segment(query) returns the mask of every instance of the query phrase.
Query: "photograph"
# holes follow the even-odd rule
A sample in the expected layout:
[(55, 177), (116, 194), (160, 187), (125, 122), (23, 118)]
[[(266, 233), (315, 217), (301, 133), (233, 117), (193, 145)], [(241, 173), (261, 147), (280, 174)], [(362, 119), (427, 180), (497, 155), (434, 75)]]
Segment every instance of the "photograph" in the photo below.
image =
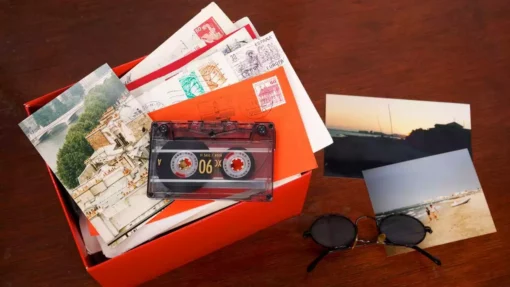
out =
[(167, 205), (167, 201), (156, 200), (147, 198), (146, 191), (148, 171), (149, 135), (151, 120), (144, 112), (140, 104), (134, 99), (109, 66), (105, 64), (90, 74), (23, 121), (19, 125), (36, 149), (101, 236), (105, 242), (112, 244), (127, 236), (148, 219)]
[[(432, 230), (418, 246), (425, 248), (470, 238), (496, 232), (496, 230), (484, 193), (467, 149), (446, 153), (363, 171), (364, 178), (377, 220), (396, 214), (404, 214), (415, 217)], [(413, 250), (405, 247), (385, 246), (388, 256), (407, 252)]]
[(325, 123), (333, 139), (333, 144), (325, 148), (324, 157), (324, 175), (334, 177), (346, 177), (361, 178), (364, 170), (447, 152), (463, 149), (468, 149), (471, 155), (471, 133), (470, 106), (466, 104), (434, 102), (371, 97), (336, 95), (327, 94), (326, 99), (326, 116)]

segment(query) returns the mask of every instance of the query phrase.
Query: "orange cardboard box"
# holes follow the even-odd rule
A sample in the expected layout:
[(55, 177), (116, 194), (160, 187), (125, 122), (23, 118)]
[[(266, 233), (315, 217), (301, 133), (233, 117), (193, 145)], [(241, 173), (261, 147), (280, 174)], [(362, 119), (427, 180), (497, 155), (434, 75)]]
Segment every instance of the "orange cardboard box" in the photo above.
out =
[[(197, 259), (278, 222), (299, 214), (304, 203), (311, 175), (311, 171), (304, 172), (301, 177), (274, 190), (273, 202), (241, 202), (183, 227), (142, 245), (117, 257), (95, 265), (87, 253), (81, 236), (77, 219), (73, 214), (72, 209), (63, 196), (66, 191), (48, 167), (49, 173), (79, 252), (86, 269), (94, 279), (104, 286), (135, 286)], [(53, 99), (70, 86), (52, 92), (26, 103), (25, 108), (29, 115)], [(144, 58), (141, 58), (114, 68), (116, 74), (120, 77)], [(201, 240), (204, 238), (215, 238), (215, 240)], [(193, 248), (184, 248), (187, 246), (193, 246)]]

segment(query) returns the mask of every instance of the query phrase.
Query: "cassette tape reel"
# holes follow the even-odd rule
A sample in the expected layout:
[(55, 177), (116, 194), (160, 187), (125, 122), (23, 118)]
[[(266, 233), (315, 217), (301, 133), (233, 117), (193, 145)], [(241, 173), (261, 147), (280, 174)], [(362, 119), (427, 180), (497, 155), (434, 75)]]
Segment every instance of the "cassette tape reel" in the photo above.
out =
[(272, 199), (273, 164), (275, 137), (275, 126), (270, 122), (258, 123), (218, 122), (189, 121), (191, 122), (154, 122), (151, 130), (148, 196), (156, 198), (187, 199), (230, 199), (252, 201), (268, 201)]

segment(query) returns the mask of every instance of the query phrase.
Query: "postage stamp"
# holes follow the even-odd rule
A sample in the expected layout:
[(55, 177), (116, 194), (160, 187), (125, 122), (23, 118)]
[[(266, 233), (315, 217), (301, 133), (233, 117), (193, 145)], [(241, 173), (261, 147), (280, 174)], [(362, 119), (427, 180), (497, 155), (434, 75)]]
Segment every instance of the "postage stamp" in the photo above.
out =
[(193, 98), (206, 92), (205, 91), (205, 90), (201, 84), (199, 79), (195, 72), (193, 70), (192, 72), (183, 77), (179, 79), (179, 82), (187, 98)]
[(267, 42), (263, 45), (260, 45), (256, 48), (258, 48), (258, 52), (259, 58), (261, 62), (266, 63), (265, 66), (266, 66), (266, 70), (271, 70), (280, 66), (283, 65), (283, 58), (281, 54), (280, 54), (276, 45), (274, 42)]
[(284, 96), (276, 76), (272, 77), (252, 84), (255, 91), (255, 94), (257, 98), (259, 106), (262, 112), (284, 104), (286, 103)]
[(256, 50), (254, 49), (249, 49), (243, 54), (232, 55), (232, 59), (236, 59), (240, 56), (242, 56), (242, 60), (241, 60), (235, 65), (235, 69), (238, 76), (239, 76), (243, 79), (247, 79), (260, 74), (264, 72), (264, 68)]
[(201, 39), (207, 43), (211, 43), (219, 39), (225, 35), (225, 34), (221, 28), (217, 23), (213, 17), (211, 17), (194, 29), (195, 32), (200, 38)]
[(270, 34), (240, 47), (236, 50), (226, 55), (230, 65), (234, 68), (235, 72), (239, 79), (246, 79), (263, 73), (283, 65), (285, 61), (285, 57), (280, 47), (273, 34)]
[(227, 80), (227, 79), (217, 64), (213, 63), (210, 63), (206, 65), (199, 68), (199, 72), (206, 83), (210, 90), (214, 90), (222, 86)]

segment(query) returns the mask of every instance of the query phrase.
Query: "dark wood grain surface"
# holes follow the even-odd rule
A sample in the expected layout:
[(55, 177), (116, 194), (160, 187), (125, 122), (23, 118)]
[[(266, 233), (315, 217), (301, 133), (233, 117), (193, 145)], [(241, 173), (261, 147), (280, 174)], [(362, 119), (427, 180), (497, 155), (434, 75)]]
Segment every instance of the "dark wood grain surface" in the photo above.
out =
[[(416, 252), (387, 258), (381, 246), (356, 249), (327, 257), (312, 274), (306, 275), (305, 267), (319, 252), (320, 248), (301, 238), (301, 233), (317, 215), (328, 212), (344, 213), (352, 217), (373, 212), (363, 180), (322, 177), (322, 167), (314, 172), (302, 216), (285, 221), (149, 282), (147, 286), (464, 286), (510, 286), (510, 250), (508, 240), (510, 236), (510, 147), (510, 3), (506, 0), (397, 0), (379, 1), (367, 0), (345, 1), (254, 1), (218, 0), (218, 5), (234, 20), (248, 15), (262, 35), (274, 30), (321, 116), (324, 116), (325, 94), (331, 93), (471, 103), (473, 157), (498, 233), (431, 248), (430, 252), (442, 259), (443, 267), (437, 267)], [(98, 0), (60, 1), (55, 0), (37, 1), (0, 0), (0, 193), (0, 286), (97, 286), (84, 269), (43, 162), (17, 125), (25, 116), (22, 103), (78, 80), (105, 62), (115, 66), (149, 53), (201, 9), (208, 1), (102, 1)], [(315, 154), (320, 167), (323, 163), (323, 152)]]

